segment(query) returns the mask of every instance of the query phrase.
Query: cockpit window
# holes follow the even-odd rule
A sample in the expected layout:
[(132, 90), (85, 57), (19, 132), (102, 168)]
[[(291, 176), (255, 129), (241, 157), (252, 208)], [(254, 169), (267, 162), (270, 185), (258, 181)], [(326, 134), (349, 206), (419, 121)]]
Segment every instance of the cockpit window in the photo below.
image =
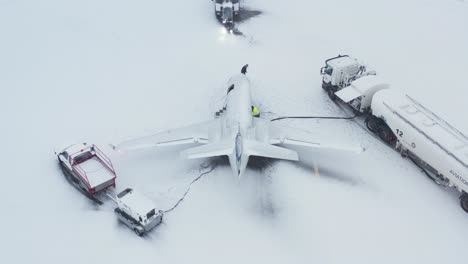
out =
[(227, 93), (228, 95), (230, 91), (231, 92), (234, 88), (234, 85), (232, 85), (228, 88)]

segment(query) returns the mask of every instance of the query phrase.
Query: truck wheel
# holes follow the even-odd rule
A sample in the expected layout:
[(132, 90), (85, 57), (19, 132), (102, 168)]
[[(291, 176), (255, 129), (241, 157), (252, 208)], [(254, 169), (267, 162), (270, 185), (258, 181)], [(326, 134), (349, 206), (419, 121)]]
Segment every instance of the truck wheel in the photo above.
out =
[(378, 119), (373, 116), (370, 116), (366, 121), (366, 125), (368, 129), (369, 130), (374, 133), (377, 133), (378, 123)]
[(460, 197), (460, 205), (465, 212), (468, 213), (468, 195), (467, 193), (463, 193)]
[(135, 228), (133, 229), (136, 234), (141, 237), (142, 235), (143, 237), (143, 232), (138, 229), (139, 228)]
[(328, 95), (331, 100), (334, 101), (336, 100), (336, 96), (334, 92), (332, 91), (334, 90), (328, 89), (327, 92)]
[(362, 114), (363, 113), (359, 110), (352, 108), (352, 111), (355, 116), (358, 116)]
[(388, 130), (388, 129), (382, 126), (380, 128), (379, 126), (378, 133), (380, 138), (384, 141), (388, 143), (392, 143), (391, 142), (390, 138), (391, 134)]

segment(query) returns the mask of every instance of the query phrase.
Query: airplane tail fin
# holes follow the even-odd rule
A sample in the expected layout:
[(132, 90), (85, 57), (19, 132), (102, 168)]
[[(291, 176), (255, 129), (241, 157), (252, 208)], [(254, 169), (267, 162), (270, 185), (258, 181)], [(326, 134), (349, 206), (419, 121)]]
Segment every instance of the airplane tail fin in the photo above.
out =
[(257, 156), (270, 158), (287, 160), (298, 161), (299, 157), (297, 152), (292, 150), (264, 143), (257, 141), (250, 140), (246, 140), (244, 143), (244, 151), (246, 155), (251, 156)]
[(180, 155), (184, 158), (190, 159), (194, 159), (212, 157), (218, 156), (229, 155), (233, 153), (234, 149), (232, 142), (220, 142), (218, 143), (213, 143), (200, 146), (188, 149), (181, 152)]
[(241, 70), (241, 73), (245, 75), (247, 74), (247, 69), (249, 65), (247, 64), (243, 66)]

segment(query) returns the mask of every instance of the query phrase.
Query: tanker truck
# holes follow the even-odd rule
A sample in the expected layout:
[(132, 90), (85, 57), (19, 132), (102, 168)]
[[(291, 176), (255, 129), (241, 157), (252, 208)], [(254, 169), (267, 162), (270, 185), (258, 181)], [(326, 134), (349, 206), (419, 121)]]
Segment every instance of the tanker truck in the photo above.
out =
[(436, 183), (445, 187), (452, 187), (460, 192), (460, 204), (463, 210), (468, 213), (468, 137), (410, 96), (394, 91), (372, 71), (368, 71), (364, 65), (360, 64), (357, 60), (345, 55), (328, 59), (321, 71), (322, 77), (322, 86), (332, 100), (336, 100), (351, 107), (356, 114), (364, 115), (367, 128), (389, 146), (400, 152), (402, 156), (409, 159), (420, 168)]

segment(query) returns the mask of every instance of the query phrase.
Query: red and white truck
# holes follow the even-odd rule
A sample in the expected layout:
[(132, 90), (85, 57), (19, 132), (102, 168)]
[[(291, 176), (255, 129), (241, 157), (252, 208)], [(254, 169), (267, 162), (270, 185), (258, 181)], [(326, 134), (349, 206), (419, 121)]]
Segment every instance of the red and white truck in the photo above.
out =
[(98, 147), (93, 144), (82, 143), (69, 146), (59, 153), (57, 155), (59, 164), (67, 180), (81, 192), (89, 198), (99, 204), (103, 203), (95, 197), (99, 193), (104, 191), (111, 187), (115, 187), (116, 174), (111, 161)]

